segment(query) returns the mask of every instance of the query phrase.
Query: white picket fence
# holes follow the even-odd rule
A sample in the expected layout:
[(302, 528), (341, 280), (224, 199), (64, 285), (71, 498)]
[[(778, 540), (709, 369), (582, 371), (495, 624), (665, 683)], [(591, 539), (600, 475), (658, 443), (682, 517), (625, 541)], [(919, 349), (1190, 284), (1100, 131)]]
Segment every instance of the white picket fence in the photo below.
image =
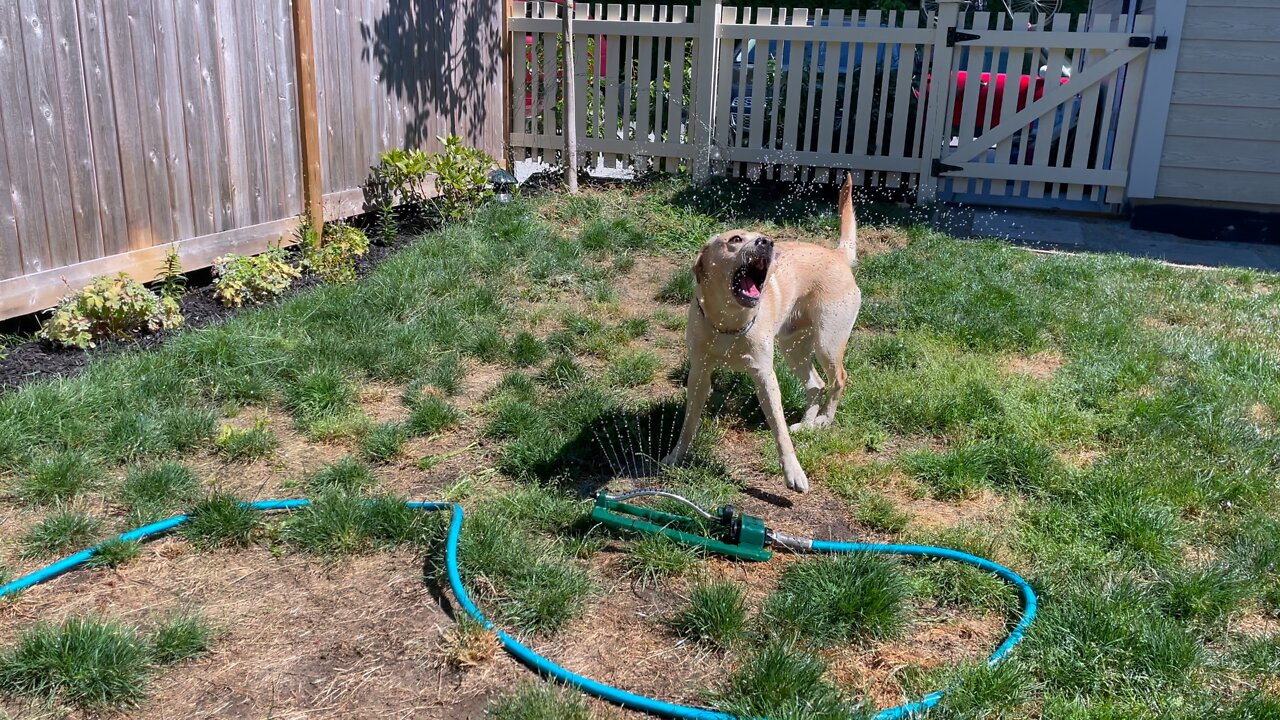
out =
[[(958, 3), (944, 1), (936, 13), (721, 7), (719, 0), (705, 0), (697, 7), (577, 3), (575, 16), (577, 143), (587, 163), (675, 172), (685, 167), (699, 180), (715, 174), (825, 182), (848, 168), (862, 185), (910, 190), (920, 199), (1011, 200), (1041, 204), (1100, 206), (1122, 202), (1145, 58), (1152, 45), (1149, 15), (1124, 28), (1125, 18), (1032, 17), (988, 12), (960, 13)], [(555, 162), (563, 150), (560, 3), (513, 1), (509, 24), (514, 49), (511, 144), (514, 156)]]

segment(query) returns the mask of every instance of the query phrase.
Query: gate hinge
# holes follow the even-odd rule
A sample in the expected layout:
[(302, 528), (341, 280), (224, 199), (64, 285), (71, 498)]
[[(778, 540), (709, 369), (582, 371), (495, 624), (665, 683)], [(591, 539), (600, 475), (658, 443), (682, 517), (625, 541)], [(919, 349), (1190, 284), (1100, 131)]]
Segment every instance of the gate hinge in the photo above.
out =
[(1131, 36), (1129, 40), (1128, 46), (1134, 48), (1140, 48), (1153, 47), (1158, 50), (1166, 49), (1168, 45), (1168, 35), (1161, 35), (1154, 38), (1143, 36)]
[(950, 172), (955, 172), (963, 170), (964, 168), (960, 166), (943, 163), (940, 159), (932, 159), (931, 174), (932, 177), (940, 177), (943, 173)]
[(954, 47), (957, 42), (966, 42), (980, 39), (981, 35), (959, 31), (955, 28), (948, 28), (946, 42), (946, 47)]

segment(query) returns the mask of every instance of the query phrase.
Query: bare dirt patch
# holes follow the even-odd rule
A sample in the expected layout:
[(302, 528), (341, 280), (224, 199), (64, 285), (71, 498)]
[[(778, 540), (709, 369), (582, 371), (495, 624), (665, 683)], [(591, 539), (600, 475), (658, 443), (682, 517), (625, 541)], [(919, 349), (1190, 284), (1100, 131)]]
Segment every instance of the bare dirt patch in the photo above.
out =
[(1023, 376), (1042, 381), (1050, 380), (1065, 363), (1064, 357), (1053, 351), (1043, 351), (1030, 356), (1022, 355), (1014, 355), (1006, 360), (1003, 369), (1007, 374)]

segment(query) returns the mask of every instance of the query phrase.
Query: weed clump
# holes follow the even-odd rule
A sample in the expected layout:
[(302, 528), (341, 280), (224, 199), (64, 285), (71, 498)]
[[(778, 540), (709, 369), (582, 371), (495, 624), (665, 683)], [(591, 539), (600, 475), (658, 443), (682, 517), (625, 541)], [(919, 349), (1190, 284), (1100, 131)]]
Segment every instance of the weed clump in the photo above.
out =
[(591, 712), (581, 694), (545, 683), (536, 683), (524, 681), (512, 693), (500, 697), (488, 706), (487, 714), (495, 720), (591, 720)]
[(681, 637), (720, 647), (726, 647), (739, 641), (746, 636), (747, 620), (744, 591), (741, 586), (731, 582), (724, 581), (695, 585), (691, 590), (687, 606), (671, 620), (671, 626)]
[(294, 546), (306, 552), (326, 556), (350, 555), (375, 550), (384, 550), (407, 544), (424, 543), (428, 535), (425, 517), (422, 511), (408, 507), (403, 498), (389, 495), (368, 498), (330, 490), (296, 513), (284, 524), (283, 537)]
[(67, 451), (37, 460), (18, 484), (17, 493), (22, 499), (39, 504), (47, 504), (71, 500), (85, 490), (93, 483), (97, 471), (93, 463), (82, 453), (71, 451)]
[(229, 426), (224, 426), (215, 442), (215, 447), (219, 454), (229, 461), (249, 461), (266, 457), (279, 446), (279, 439), (269, 428), (265, 420), (260, 420), (252, 428), (240, 430)]
[(769, 643), (747, 658), (722, 688), (713, 695), (713, 704), (719, 710), (744, 718), (767, 717), (800, 720), (847, 720), (850, 716), (849, 704), (836, 687), (823, 677), (827, 668), (820, 658), (806, 654), (786, 644), (775, 641)]
[(213, 495), (197, 504), (190, 513), (188, 522), (183, 526), (182, 535), (193, 545), (201, 549), (211, 549), (221, 547), (241, 547), (249, 545), (261, 529), (261, 514), (232, 495), (222, 493)]
[(116, 622), (89, 618), (70, 618), (57, 625), (41, 622), (21, 633), (15, 646), (0, 654), (0, 693), (12, 696), (28, 697), (47, 702), (58, 702), (85, 709), (102, 710), (134, 707), (145, 697), (147, 680), (151, 670), (151, 657), (146, 643), (135, 631)]
[(141, 552), (141, 544), (137, 541), (121, 540), (117, 538), (107, 541), (96, 548), (93, 555), (85, 565), (92, 567), (102, 567), (115, 568), (137, 557)]
[(101, 528), (101, 521), (83, 512), (66, 509), (53, 511), (25, 534), (21, 540), (23, 556), (29, 558), (39, 558), (81, 549), (90, 544)]
[(377, 481), (368, 466), (356, 458), (347, 456), (337, 462), (314, 473), (306, 482), (307, 490), (314, 495), (330, 491), (337, 491), (354, 494), (372, 487)]
[(904, 603), (909, 591), (905, 578), (890, 561), (865, 553), (859, 553), (818, 558), (791, 565), (784, 573), (777, 588), (767, 601), (763, 613), (767, 631), (778, 636), (804, 639), (819, 644), (887, 638), (897, 634), (907, 620)]

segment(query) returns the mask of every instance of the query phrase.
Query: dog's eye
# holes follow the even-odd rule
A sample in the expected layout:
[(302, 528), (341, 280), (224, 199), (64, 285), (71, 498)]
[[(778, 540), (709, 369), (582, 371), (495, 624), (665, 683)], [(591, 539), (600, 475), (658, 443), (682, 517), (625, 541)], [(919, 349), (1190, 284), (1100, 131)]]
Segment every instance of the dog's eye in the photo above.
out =
[(743, 242), (743, 238), (739, 235), (733, 235), (727, 240), (728, 244), (733, 245), (739, 244)]

